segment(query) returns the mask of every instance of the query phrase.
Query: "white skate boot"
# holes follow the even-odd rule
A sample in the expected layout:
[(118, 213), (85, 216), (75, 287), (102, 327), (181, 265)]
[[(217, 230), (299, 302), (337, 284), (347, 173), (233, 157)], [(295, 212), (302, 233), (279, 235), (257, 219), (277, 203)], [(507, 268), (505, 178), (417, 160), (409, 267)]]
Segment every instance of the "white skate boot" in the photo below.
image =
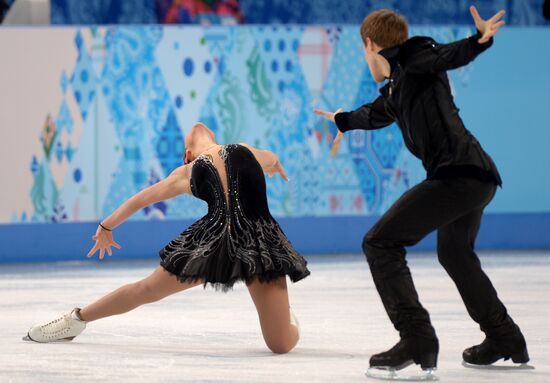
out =
[(27, 336), (23, 337), (23, 340), (32, 341), (43, 343), (62, 341), (70, 341), (80, 334), (85, 328), (87, 322), (80, 319), (79, 313), (80, 309), (76, 308), (69, 313), (64, 314), (63, 316), (44, 325), (35, 325), (29, 330)]

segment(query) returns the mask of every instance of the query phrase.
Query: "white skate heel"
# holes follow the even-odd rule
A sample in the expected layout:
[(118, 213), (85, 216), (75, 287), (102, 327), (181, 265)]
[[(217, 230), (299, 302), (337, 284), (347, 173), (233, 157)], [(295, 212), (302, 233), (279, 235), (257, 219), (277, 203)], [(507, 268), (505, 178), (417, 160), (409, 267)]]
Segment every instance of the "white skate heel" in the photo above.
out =
[(80, 334), (86, 327), (87, 322), (80, 319), (79, 313), (80, 309), (76, 308), (69, 313), (64, 314), (63, 316), (44, 325), (35, 325), (29, 330), (27, 336), (23, 337), (23, 340), (32, 341), (43, 343), (62, 341), (70, 341)]

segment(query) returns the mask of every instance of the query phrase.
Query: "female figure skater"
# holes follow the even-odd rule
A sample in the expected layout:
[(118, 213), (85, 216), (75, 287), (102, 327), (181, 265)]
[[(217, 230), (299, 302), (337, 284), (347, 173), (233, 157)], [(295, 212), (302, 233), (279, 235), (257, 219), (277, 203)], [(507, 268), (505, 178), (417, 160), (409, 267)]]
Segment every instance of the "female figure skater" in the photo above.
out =
[(293, 349), (299, 338), (299, 330), (290, 308), (286, 283), (286, 274), (294, 283), (309, 275), (305, 260), (295, 250), (268, 210), (264, 172), (271, 176), (277, 173), (288, 182), (285, 172), (275, 153), (253, 148), (245, 144), (219, 145), (215, 140), (214, 133), (202, 123), (195, 124), (185, 139), (185, 165), (178, 167), (165, 179), (131, 197), (99, 225), (93, 238), (96, 242), (88, 254), (91, 258), (99, 249), (99, 258), (103, 259), (105, 253), (112, 254), (112, 247), (121, 248), (113, 238), (112, 230), (137, 211), (156, 202), (187, 193), (208, 202), (208, 213), (160, 250), (161, 265), (147, 278), (121, 287), (82, 309), (78, 308), (49, 323), (32, 327), (24, 339), (39, 342), (71, 340), (84, 330), (87, 323), (104, 317), (125, 313), (141, 305), (157, 301), (172, 294), (203, 284), (210, 284), (227, 292), (236, 281), (245, 281), (257, 310), (265, 342), (273, 353), (285, 353)]

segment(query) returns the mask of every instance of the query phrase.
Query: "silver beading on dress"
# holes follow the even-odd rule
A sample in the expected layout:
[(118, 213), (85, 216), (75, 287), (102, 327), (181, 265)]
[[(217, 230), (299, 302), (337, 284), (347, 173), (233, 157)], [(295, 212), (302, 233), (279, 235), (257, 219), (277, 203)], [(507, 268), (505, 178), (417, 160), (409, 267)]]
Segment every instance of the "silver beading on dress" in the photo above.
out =
[[(220, 173), (214, 164), (213, 158), (209, 155), (201, 155), (193, 162), (191, 188), (194, 195), (208, 202), (208, 213), (173, 240), (160, 253), (163, 267), (174, 274), (183, 282), (201, 280), (226, 290), (237, 280), (248, 280), (255, 276), (267, 280), (289, 274), (292, 280), (299, 280), (309, 274), (305, 260), (295, 251), (278, 224), (269, 213), (265, 191), (265, 180), (261, 167), (250, 150), (242, 145), (233, 144), (222, 146), (218, 153), (224, 164), (227, 183), (227, 194), (224, 189)], [(209, 273), (223, 273), (224, 267), (233, 270), (227, 281), (208, 280)], [(249, 196), (253, 194), (252, 200), (242, 200), (240, 193), (244, 190)], [(248, 180), (244, 184), (240, 177), (244, 177)], [(218, 263), (210, 262), (215, 258)]]

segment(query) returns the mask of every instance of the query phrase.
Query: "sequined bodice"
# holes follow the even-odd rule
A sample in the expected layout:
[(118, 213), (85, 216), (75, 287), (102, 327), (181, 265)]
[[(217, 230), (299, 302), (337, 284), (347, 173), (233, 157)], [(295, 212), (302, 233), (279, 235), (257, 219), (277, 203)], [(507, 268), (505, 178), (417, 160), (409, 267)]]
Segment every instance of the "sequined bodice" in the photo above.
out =
[(251, 151), (245, 145), (223, 145), (218, 153), (210, 151), (194, 160), (191, 170), (191, 188), (193, 195), (207, 202), (208, 206), (208, 213), (190, 226), (161, 250), (160, 254), (164, 268), (177, 276), (179, 281), (186, 282), (201, 280), (224, 290), (230, 288), (237, 280), (251, 281), (257, 278), (261, 281), (268, 281), (288, 274), (293, 281), (301, 279), (309, 274), (305, 260), (297, 253), (268, 209), (265, 179), (262, 168)]
[(249, 219), (258, 218), (271, 219), (267, 202), (265, 178), (261, 167), (251, 151), (244, 146), (236, 144), (222, 145), (219, 155), (223, 161), (225, 169), (227, 192), (224, 188), (220, 174), (214, 163), (211, 155), (201, 155), (194, 162), (191, 174), (191, 188), (193, 195), (207, 202), (208, 206), (208, 216), (222, 226), (227, 220), (232, 221), (238, 220), (239, 215)]

